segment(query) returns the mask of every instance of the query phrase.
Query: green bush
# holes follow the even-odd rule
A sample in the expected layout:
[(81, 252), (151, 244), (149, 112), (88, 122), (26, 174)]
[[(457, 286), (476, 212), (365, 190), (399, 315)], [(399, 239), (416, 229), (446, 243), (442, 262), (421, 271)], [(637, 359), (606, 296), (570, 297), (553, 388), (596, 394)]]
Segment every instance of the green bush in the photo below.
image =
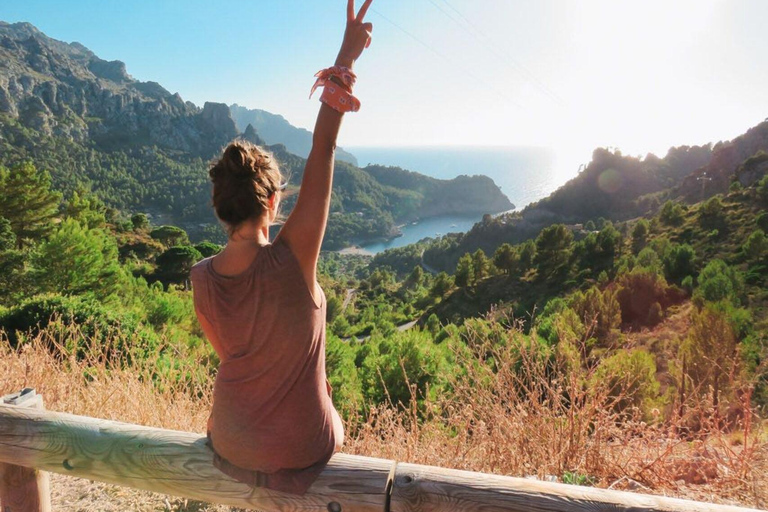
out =
[(659, 216), (660, 221), (664, 224), (670, 226), (678, 226), (682, 224), (685, 212), (684, 206), (675, 201), (667, 201), (662, 207)]
[(663, 263), (666, 277), (671, 281), (680, 282), (687, 276), (695, 274), (695, 268), (694, 264), (695, 254), (694, 248), (687, 244), (672, 244), (667, 249), (663, 257)]
[(700, 295), (704, 300), (711, 302), (718, 302), (724, 300), (728, 300), (737, 305), (740, 303), (743, 290), (743, 276), (735, 268), (731, 267), (719, 259), (714, 259), (707, 264), (698, 277), (698, 287), (696, 291), (696, 295)]
[(639, 349), (628, 351), (622, 350), (602, 360), (595, 374), (593, 386), (607, 386), (610, 395), (614, 400), (614, 411), (621, 413), (631, 408), (636, 408), (644, 411), (648, 411), (653, 402), (659, 396), (660, 384), (655, 378), (656, 368), (654, 357), (649, 353)]
[(82, 357), (95, 347), (100, 347), (107, 352), (120, 351), (129, 361), (132, 356), (142, 358), (155, 350), (159, 345), (159, 340), (156, 334), (143, 326), (133, 317), (126, 315), (119, 315), (108, 309), (98, 300), (82, 296), (70, 297), (58, 295), (48, 294), (33, 297), (7, 310), (0, 315), (0, 329), (4, 330), (12, 347), (16, 347), (24, 337), (33, 336), (50, 326), (62, 331), (76, 325), (83, 336), (78, 339), (76, 347), (69, 347)]

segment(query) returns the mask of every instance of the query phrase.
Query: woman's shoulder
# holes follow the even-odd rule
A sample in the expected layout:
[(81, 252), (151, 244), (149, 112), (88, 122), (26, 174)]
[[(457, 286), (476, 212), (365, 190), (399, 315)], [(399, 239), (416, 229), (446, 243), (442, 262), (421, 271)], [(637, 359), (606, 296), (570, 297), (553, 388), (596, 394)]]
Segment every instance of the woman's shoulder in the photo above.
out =
[(209, 256), (199, 261), (192, 266), (190, 270), (190, 278), (193, 282), (198, 281), (202, 279), (206, 276), (208, 266), (213, 256)]

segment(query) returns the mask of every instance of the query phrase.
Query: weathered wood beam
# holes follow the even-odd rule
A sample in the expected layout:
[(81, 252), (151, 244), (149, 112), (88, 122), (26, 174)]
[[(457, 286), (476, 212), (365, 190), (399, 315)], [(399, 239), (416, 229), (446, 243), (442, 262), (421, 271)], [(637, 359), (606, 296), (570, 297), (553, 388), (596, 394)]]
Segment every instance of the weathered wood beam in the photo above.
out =
[(711, 504), (656, 496), (539, 481), (402, 463), (397, 463), (391, 499), (391, 512), (460, 512), (467, 511), (490, 512), (649, 512), (745, 512), (753, 509)]
[(0, 405), (0, 461), (80, 477), (204, 501), (266, 511), (395, 512), (503, 511), (508, 512), (593, 512), (600, 511), (651, 512), (745, 512), (749, 509), (607, 490), (409, 464), (396, 464), (392, 461), (337, 454), (320, 477), (303, 497), (252, 488), (231, 479), (213, 467), (211, 450), (205, 445), (205, 438), (191, 433), (152, 428), (60, 413), (37, 411)]
[(305, 495), (299, 496), (250, 487), (223, 474), (212, 465), (212, 452), (206, 445), (205, 437), (191, 433), (153, 428), (61, 413), (31, 410), (0, 404), (0, 461), (26, 467), (208, 502), (264, 511), (341, 512), (345, 511), (378, 512), (384, 511), (387, 497), (387, 486), (394, 461), (337, 454)]

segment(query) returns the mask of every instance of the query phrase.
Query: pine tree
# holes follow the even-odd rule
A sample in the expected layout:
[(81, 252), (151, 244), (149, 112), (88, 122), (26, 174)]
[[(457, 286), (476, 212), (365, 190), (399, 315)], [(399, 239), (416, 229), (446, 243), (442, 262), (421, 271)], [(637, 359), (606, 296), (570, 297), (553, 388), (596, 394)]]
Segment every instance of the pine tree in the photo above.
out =
[(468, 252), (459, 259), (454, 276), (455, 285), (463, 289), (473, 282), (474, 275), (474, 271), (472, 258)]
[(17, 248), (22, 249), (32, 241), (44, 237), (51, 231), (53, 218), (57, 215), (61, 194), (51, 191), (51, 176), (46, 172), (39, 172), (31, 162), (25, 162), (14, 166), (10, 170), (0, 166), (0, 215), (8, 220), (16, 237)]
[(66, 294), (79, 294), (91, 292), (98, 297), (107, 297), (117, 289), (117, 275), (119, 268), (116, 240), (100, 229), (88, 229), (82, 226), (75, 219), (65, 219), (59, 228), (51, 235), (49, 239), (41, 244), (34, 258), (35, 273), (39, 287), (44, 291)]

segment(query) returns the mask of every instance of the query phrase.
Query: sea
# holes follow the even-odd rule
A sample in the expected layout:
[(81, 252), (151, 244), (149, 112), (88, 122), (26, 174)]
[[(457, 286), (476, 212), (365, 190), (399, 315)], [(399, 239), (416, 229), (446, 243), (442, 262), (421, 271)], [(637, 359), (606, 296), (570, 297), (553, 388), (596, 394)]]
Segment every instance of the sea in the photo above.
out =
[[(493, 179), (518, 210), (545, 197), (578, 173), (578, 164), (575, 169), (572, 162), (563, 161), (553, 149), (535, 147), (436, 146), (411, 146), (407, 147), (344, 147), (357, 158), (360, 167), (375, 164), (399, 167), (441, 179), (450, 179), (460, 175), (486, 175)], [(418, 241), (426, 237), (433, 237), (451, 233), (467, 231), (483, 217), (479, 214), (471, 216), (455, 216), (435, 217), (401, 227), (403, 235), (388, 241), (371, 243), (361, 246), (365, 251), (374, 254), (387, 249), (404, 246)]]

